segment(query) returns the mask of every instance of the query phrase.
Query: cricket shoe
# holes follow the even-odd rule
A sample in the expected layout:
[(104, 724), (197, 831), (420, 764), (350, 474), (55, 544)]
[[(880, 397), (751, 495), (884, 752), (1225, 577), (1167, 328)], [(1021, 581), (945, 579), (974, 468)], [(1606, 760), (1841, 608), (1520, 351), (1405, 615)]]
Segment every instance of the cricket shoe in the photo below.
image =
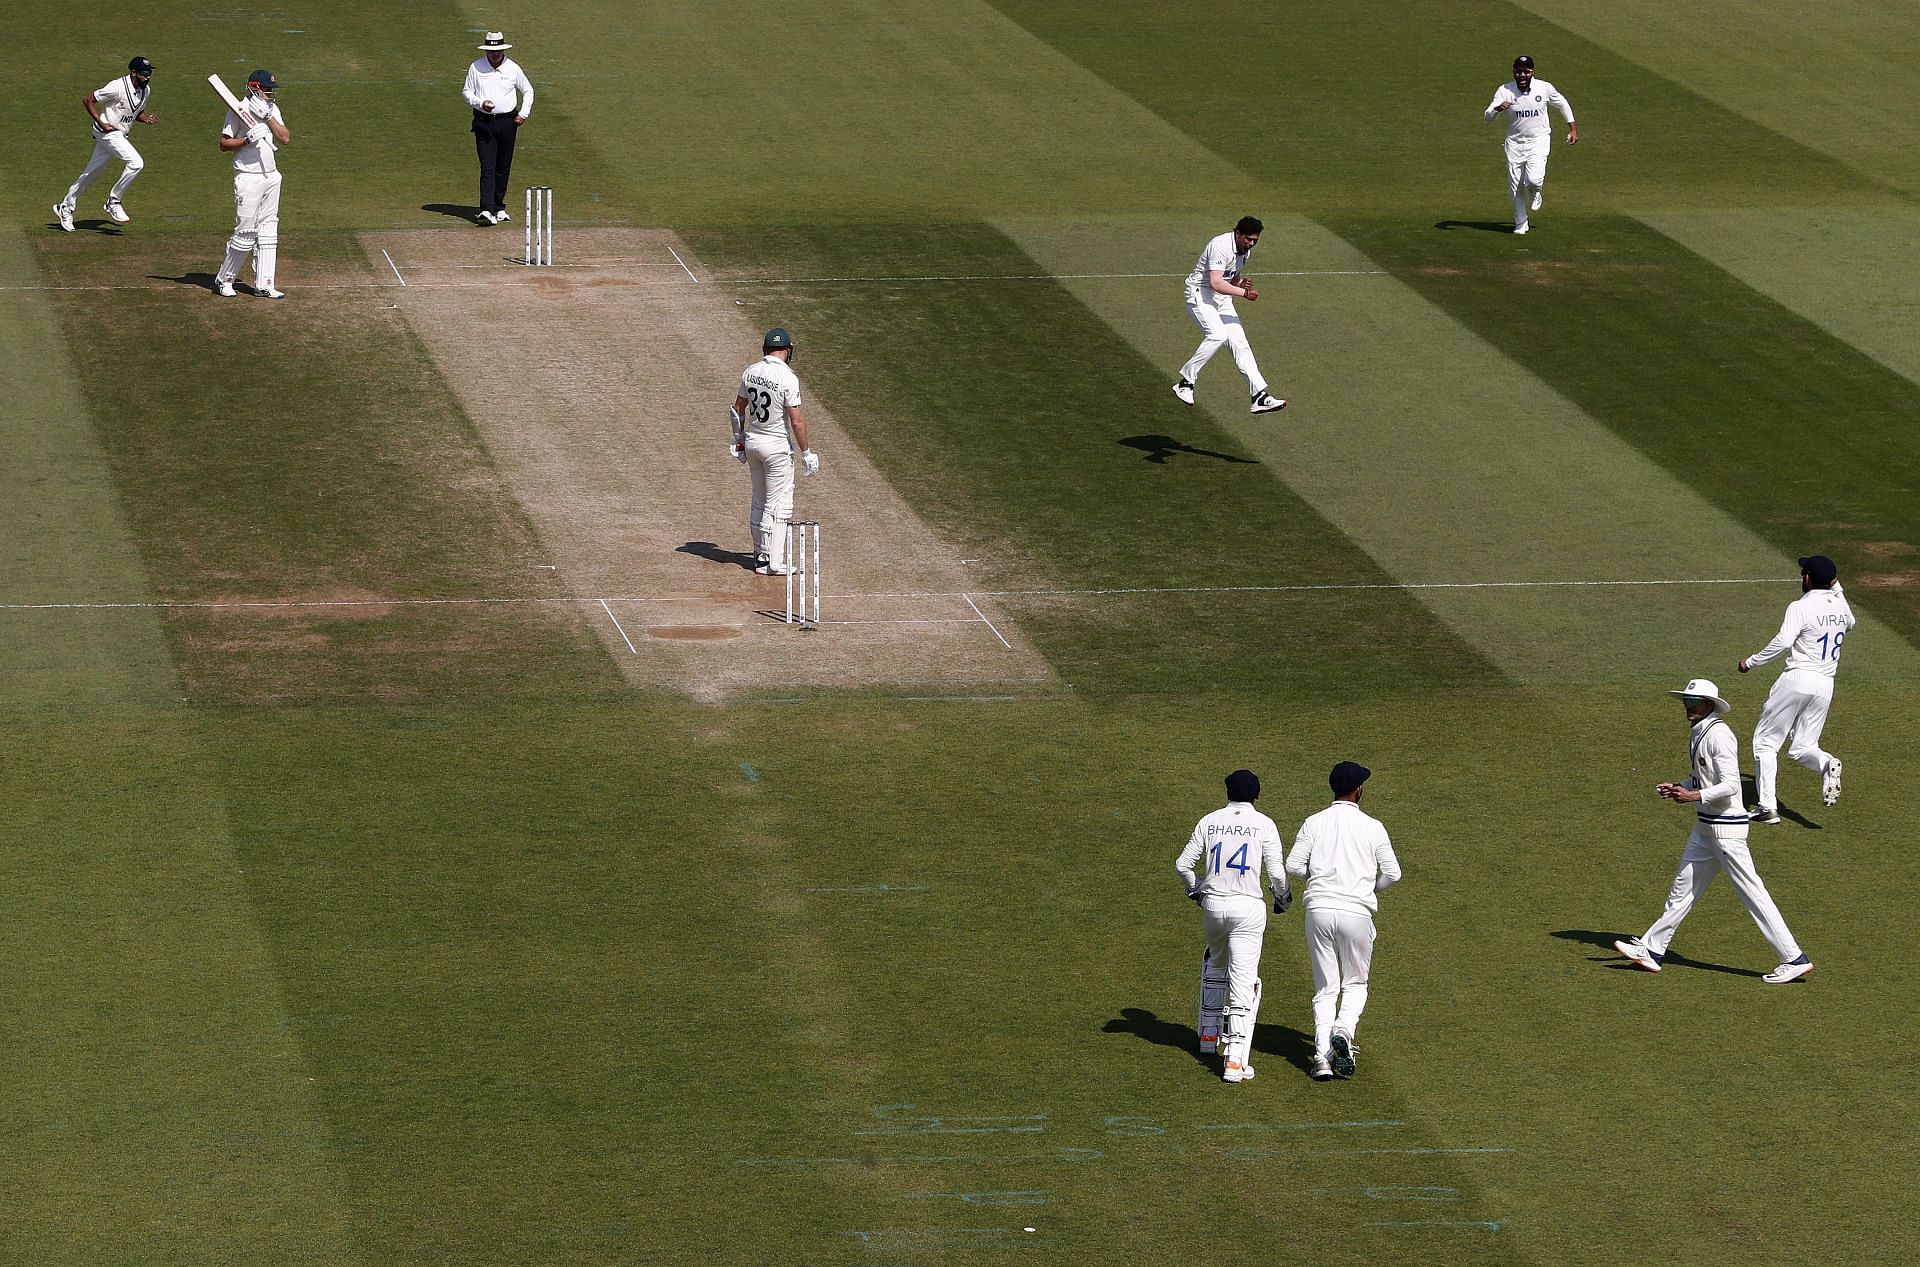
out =
[(120, 203), (116, 201), (110, 201), (102, 207), (110, 219), (119, 224), (129, 223), (131, 218)]
[(1343, 1078), (1352, 1078), (1356, 1070), (1357, 1049), (1353, 1045), (1349, 1036), (1343, 1031), (1335, 1030), (1330, 1039), (1329, 1063), (1336, 1074)]
[(1317, 1055), (1313, 1058), (1310, 1075), (1314, 1081), (1321, 1082), (1332, 1080), (1335, 1075), (1330, 1063), (1325, 1056)]
[(1172, 388), (1173, 393), (1184, 405), (1193, 406), (1195, 402), (1194, 387), (1193, 383), (1181, 377)]
[(1256, 415), (1283, 410), (1288, 402), (1284, 399), (1273, 397), (1269, 392), (1262, 390), (1251, 399), (1250, 413)]
[(1254, 1080), (1256, 1070), (1249, 1064), (1230, 1060), (1225, 1063), (1221, 1076), (1224, 1082), (1231, 1083), (1237, 1083)]
[(761, 563), (753, 570), (758, 574), (772, 576), (785, 576), (791, 574), (792, 570), (788, 565), (776, 565), (769, 563)]
[(1543, 203), (1542, 190), (1536, 189), (1533, 193), (1530, 206), (1530, 210), (1538, 212), (1542, 207)]
[(1786, 984), (1812, 973), (1815, 968), (1807, 955), (1803, 954), (1792, 961), (1781, 964), (1762, 978), (1765, 982), (1771, 984)]
[(483, 210), (478, 213), (478, 219), (480, 223), (491, 226), (497, 223), (495, 215), (489, 211)]
[(217, 280), (213, 291), (217, 296), (225, 298), (235, 297), (236, 293), (233, 282), (229, 280)]
[(510, 214), (503, 208), (499, 211), (494, 213), (496, 223), (505, 223), (511, 220)]
[(1768, 825), (1780, 825), (1782, 819), (1777, 810), (1761, 807), (1747, 810), (1749, 822)]
[(1660, 972), (1664, 955), (1657, 954), (1637, 939), (1631, 940), (1616, 940), (1613, 944), (1617, 952), (1644, 970), (1655, 973)]
[(1525, 235), (1531, 230), (1529, 225), (1522, 224), (1516, 225), (1512, 232), (1516, 235)]
[(287, 297), (286, 293), (271, 286), (263, 287), (255, 286), (256, 295), (270, 299), (283, 299)]
[(1836, 757), (1830, 759), (1822, 778), (1822, 798), (1824, 805), (1834, 806), (1841, 796), (1842, 762)]
[(75, 228), (73, 217), (73, 210), (69, 208), (63, 203), (55, 203), (52, 209), (60, 228), (66, 232), (73, 232)]

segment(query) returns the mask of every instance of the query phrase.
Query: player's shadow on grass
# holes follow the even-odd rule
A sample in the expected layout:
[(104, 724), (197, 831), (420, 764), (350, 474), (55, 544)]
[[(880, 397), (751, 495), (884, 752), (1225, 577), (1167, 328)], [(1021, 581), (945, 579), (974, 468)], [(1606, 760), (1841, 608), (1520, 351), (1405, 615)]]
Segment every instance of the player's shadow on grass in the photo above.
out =
[(1120, 439), (1117, 444), (1140, 450), (1146, 454), (1146, 460), (1159, 464), (1166, 464), (1174, 454), (1183, 453), (1238, 464), (1258, 464), (1257, 460), (1190, 446), (1165, 435), (1144, 435)]
[(1512, 233), (1514, 226), (1512, 221), (1491, 222), (1487, 221), (1441, 220), (1433, 226), (1440, 231), (1451, 231), (1457, 229), (1468, 229), (1487, 232)]
[(216, 281), (216, 274), (205, 272), (191, 272), (178, 275), (148, 274), (149, 280), (168, 281), (210, 291), (214, 289)]
[(753, 555), (730, 550), (708, 541), (690, 541), (676, 548), (676, 552), (686, 553), (715, 562), (731, 564), (750, 570), (755, 566), (755, 559)]
[[(124, 231), (117, 223), (105, 218), (96, 219), (75, 219), (74, 224), (76, 231), (88, 231), (110, 236), (124, 236)], [(55, 222), (50, 221), (48, 227), (57, 230), (60, 226)]]
[[(1185, 1052), (1199, 1064), (1212, 1068), (1215, 1057), (1200, 1053), (1198, 1032), (1193, 1026), (1161, 1019), (1154, 1012), (1137, 1008), (1123, 1008), (1119, 1017), (1109, 1021), (1103, 1027), (1103, 1032), (1132, 1035), (1157, 1045), (1179, 1049)], [(1312, 1043), (1309, 1036), (1287, 1026), (1256, 1023), (1253, 1046), (1253, 1053), (1279, 1056), (1303, 1072), (1311, 1071)]]
[[(1778, 806), (1778, 811), (1783, 819), (1809, 830), (1824, 830), (1822, 824), (1813, 821), (1783, 803)], [(1758, 800), (1753, 777), (1743, 775), (1742, 784), (1744, 799), (1743, 804), (1750, 806), (1756, 805)], [(1779, 825), (1754, 823), (1750, 828), (1750, 840), (1757, 838), (1764, 840), (1764, 834), (1771, 830), (1776, 830)]]
[[(1552, 932), (1553, 937), (1603, 948), (1607, 952), (1605, 960), (1610, 968), (1639, 972), (1644, 970), (1618, 956), (1613, 947), (1614, 941), (1630, 939), (1634, 934), (1569, 929)], [(1682, 967), (1755, 978), (1765, 975), (1759, 971), (1694, 960), (1670, 950), (1662, 961), (1664, 968)], [(1594, 957), (1591, 962), (1604, 962), (1600, 957)]]
[(474, 206), (440, 203), (423, 204), (421, 210), (463, 220), (469, 223), (478, 223), (479, 208)]

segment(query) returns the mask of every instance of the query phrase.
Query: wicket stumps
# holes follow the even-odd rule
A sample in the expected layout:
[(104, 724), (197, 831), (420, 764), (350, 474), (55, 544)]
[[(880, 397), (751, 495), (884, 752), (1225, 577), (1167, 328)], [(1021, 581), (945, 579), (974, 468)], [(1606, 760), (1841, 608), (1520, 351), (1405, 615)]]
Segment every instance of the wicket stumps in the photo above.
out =
[(788, 568), (786, 579), (786, 624), (799, 623), (803, 629), (817, 629), (821, 622), (821, 525), (815, 521), (791, 521), (786, 526), (786, 557)]
[(553, 262), (553, 187), (545, 185), (537, 185), (526, 188), (525, 204), (523, 264), (530, 266), (551, 266)]

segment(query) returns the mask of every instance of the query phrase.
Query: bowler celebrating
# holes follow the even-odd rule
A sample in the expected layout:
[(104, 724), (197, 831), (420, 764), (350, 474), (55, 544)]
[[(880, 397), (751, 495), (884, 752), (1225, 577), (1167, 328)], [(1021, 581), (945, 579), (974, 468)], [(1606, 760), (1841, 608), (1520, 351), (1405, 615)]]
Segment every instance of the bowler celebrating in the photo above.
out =
[(1195, 404), (1194, 387), (1197, 377), (1221, 346), (1230, 346), (1237, 367), (1247, 381), (1251, 399), (1250, 413), (1257, 415), (1284, 409), (1287, 401), (1270, 395), (1232, 301), (1237, 297), (1254, 303), (1260, 295), (1245, 275), (1249, 253), (1258, 242), (1264, 227), (1258, 218), (1247, 216), (1240, 219), (1233, 230), (1208, 240), (1185, 283), (1184, 300), (1190, 315), (1203, 332), (1203, 340), (1181, 371), (1172, 393), (1187, 406)]
[(1515, 235), (1529, 233), (1529, 210), (1540, 210), (1551, 141), (1551, 125), (1547, 116), (1548, 106), (1557, 108), (1568, 126), (1567, 144), (1577, 144), (1580, 134), (1569, 102), (1551, 83), (1533, 76), (1533, 58), (1523, 55), (1514, 59), (1514, 79), (1499, 87), (1483, 116), (1489, 120), (1505, 115), (1507, 130), (1505, 142), (1511, 200), (1514, 209)]

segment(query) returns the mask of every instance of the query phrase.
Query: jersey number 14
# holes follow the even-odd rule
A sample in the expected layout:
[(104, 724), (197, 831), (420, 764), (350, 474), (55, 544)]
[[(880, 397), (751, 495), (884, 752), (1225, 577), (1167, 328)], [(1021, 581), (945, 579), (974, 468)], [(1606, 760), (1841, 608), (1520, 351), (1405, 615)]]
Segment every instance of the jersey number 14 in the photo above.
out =
[[(1224, 868), (1236, 870), (1243, 876), (1251, 869), (1247, 861), (1248, 847), (1247, 843), (1241, 843), (1237, 850), (1225, 861)], [(1223, 870), (1222, 858), (1223, 842), (1216, 842), (1211, 846), (1212, 858), (1212, 870), (1216, 875)]]

